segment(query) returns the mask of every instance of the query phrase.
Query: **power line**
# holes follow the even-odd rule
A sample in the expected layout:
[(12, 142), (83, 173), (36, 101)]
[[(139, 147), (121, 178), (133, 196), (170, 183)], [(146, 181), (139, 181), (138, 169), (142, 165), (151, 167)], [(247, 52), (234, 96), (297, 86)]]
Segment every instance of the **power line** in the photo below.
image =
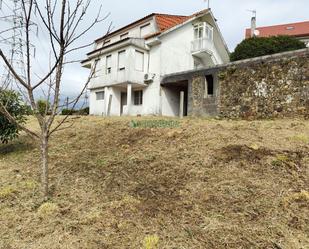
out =
[[(26, 72), (25, 65), (24, 50), (27, 44), (24, 38), (23, 28), (25, 28), (25, 22), (23, 10), (22, 1), (18, 0), (0, 0), (0, 5), (2, 16), (0, 17), (0, 21), (9, 24), (10, 28), (1, 33), (0, 39), (0, 43), (5, 44), (9, 46), (8, 57), (9, 62), (15, 70), (19, 74), (21, 78), (26, 79)], [(1, 78), (1, 85), (6, 88), (7, 87), (12, 87), (17, 83), (15, 79), (7, 68)], [(33, 50), (34, 55), (35, 48), (34, 44), (28, 44)], [(9, 10), (12, 13), (8, 15), (4, 13)], [(36, 25), (35, 23), (30, 23), (31, 26)], [(26, 6), (30, 2), (25, 2)], [(5, 9), (3, 8), (5, 5)]]

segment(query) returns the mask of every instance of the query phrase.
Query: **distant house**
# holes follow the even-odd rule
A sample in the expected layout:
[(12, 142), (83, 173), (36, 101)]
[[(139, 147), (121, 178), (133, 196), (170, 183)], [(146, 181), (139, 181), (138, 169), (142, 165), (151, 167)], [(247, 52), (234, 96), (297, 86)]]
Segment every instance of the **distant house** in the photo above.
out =
[[(220, 32), (215, 19), (211, 11), (207, 9), (188, 16), (184, 16), (154, 13), (147, 16), (110, 33), (96, 40), (94, 50), (87, 54), (87, 59), (82, 62), (82, 66), (91, 69), (95, 63), (97, 65), (96, 72), (90, 83), (90, 115), (109, 115), (113, 116), (128, 115), (154, 115), (177, 116), (182, 112), (186, 116), (188, 99), (188, 82), (180, 82), (168, 87), (162, 87), (161, 82), (164, 75), (222, 64), (229, 61), (229, 51)], [(209, 80), (209, 84), (214, 83)]]
[(306, 42), (308, 48), (309, 46), (309, 21), (305, 22), (293, 23), (287, 24), (270, 26), (260, 27), (255, 28), (254, 24), (254, 22), (252, 27), (247, 29), (246, 30), (246, 38), (250, 38), (252, 35), (253, 32), (255, 36), (260, 37), (266, 37), (282, 35), (286, 35), (295, 37), (300, 40)]

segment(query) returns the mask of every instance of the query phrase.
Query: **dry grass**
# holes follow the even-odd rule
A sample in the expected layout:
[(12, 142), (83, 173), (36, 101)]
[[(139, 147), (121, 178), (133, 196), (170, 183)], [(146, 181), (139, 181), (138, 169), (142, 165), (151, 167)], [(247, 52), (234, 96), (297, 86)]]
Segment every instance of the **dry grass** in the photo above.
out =
[(202, 119), (184, 119), (178, 128), (130, 128), (128, 118), (116, 118), (110, 119), (87, 117), (78, 120), (74, 128), (60, 132), (50, 141), (52, 199), (47, 203), (41, 203), (39, 191), (39, 149), (25, 136), (11, 144), (0, 146), (0, 249), (48, 249), (65, 248), (69, 249), (140, 248), (188, 249), (195, 248), (285, 248), (309, 248), (309, 203), (308, 199), (309, 183), (309, 122), (300, 120), (248, 121), (225, 121)]

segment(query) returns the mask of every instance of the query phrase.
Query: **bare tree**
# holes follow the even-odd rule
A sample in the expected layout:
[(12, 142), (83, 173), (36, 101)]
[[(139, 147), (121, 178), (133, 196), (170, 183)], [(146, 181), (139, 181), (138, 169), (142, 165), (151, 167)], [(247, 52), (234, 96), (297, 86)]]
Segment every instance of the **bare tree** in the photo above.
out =
[[(69, 54), (80, 49), (91, 45), (92, 44), (76, 45), (76, 42), (80, 40), (97, 24), (106, 19), (108, 15), (101, 19), (101, 6), (97, 15), (88, 25), (83, 22), (86, 17), (87, 12), (92, 0), (21, 0), (23, 13), (25, 41), (26, 41), (25, 56), (26, 61), (25, 65), (26, 77), (22, 78), (1, 49), (0, 50), (0, 56), (5, 66), (14, 77), (19, 87), (19, 91), (23, 92), (31, 106), (40, 128), (39, 132), (30, 129), (18, 123), (10, 114), (6, 109), (4, 105), (0, 106), (0, 112), (11, 122), (16, 124), (32, 138), (39, 141), (41, 152), (41, 171), (42, 191), (45, 199), (49, 197), (49, 162), (48, 158), (49, 142), (51, 135), (60, 130), (69, 127), (68, 122), (69, 116), (62, 117), (62, 120), (55, 122), (55, 118), (60, 110), (60, 91), (62, 83), (63, 73), (65, 65), (69, 63)], [(48, 35), (51, 50), (50, 57), (50, 66), (45, 74), (38, 80), (34, 80), (33, 75), (37, 75), (33, 70), (32, 64), (31, 47), (32, 36), (31, 27), (34, 15), (38, 15), (43, 27)], [(39, 112), (35, 99), (35, 92), (41, 89), (45, 89), (46, 95), (46, 101), (51, 103), (50, 110), (46, 109), (44, 114)], [(76, 106), (81, 97), (86, 90), (89, 83), (96, 69), (96, 62), (92, 67), (90, 75), (85, 83), (82, 91), (72, 103), (72, 109)]]

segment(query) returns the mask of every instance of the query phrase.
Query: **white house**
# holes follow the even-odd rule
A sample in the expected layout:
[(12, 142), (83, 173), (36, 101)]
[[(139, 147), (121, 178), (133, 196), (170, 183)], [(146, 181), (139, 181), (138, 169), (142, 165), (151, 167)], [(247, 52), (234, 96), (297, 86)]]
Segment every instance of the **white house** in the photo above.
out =
[(175, 116), (179, 115), (181, 91), (184, 96), (184, 114), (186, 114), (186, 105), (188, 97), (188, 85), (184, 81), (168, 88), (161, 86), (160, 82), (164, 75), (225, 63), (229, 61), (229, 54), (228, 49), (220, 32), (215, 18), (210, 10), (204, 10), (189, 16), (184, 16), (161, 14), (154, 13), (100, 38), (95, 41), (95, 47), (93, 51), (87, 54), (88, 58), (82, 62), (82, 66), (90, 69), (96, 64), (96, 72), (90, 83), (90, 114), (114, 116), (127, 115), (154, 115)]

